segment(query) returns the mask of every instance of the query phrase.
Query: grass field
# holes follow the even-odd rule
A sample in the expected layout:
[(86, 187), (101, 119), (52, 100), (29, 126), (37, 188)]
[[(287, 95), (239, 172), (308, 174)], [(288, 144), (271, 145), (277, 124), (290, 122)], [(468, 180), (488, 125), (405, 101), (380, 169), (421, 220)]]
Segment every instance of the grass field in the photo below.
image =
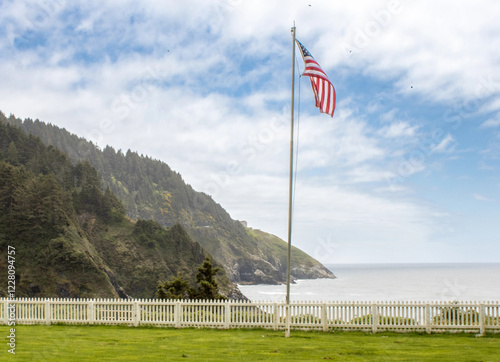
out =
[(500, 334), (479, 337), (469, 334), (402, 334), (390, 333), (368, 334), (360, 332), (334, 332), (292, 331), (292, 337), (288, 339), (284, 338), (284, 332), (258, 329), (248, 330), (185, 329), (107, 326), (82, 326), (46, 325), (24, 326), (15, 326), (16, 343), (15, 356), (8, 352), (7, 337), (9, 333), (9, 327), (0, 325), (0, 334), (4, 340), (0, 352), (0, 360), (37, 361), (108, 361), (117, 360), (140, 361), (184, 361), (189, 360), (212, 361), (257, 361), (261, 360), (312, 361), (326, 360), (347, 361), (500, 361)]

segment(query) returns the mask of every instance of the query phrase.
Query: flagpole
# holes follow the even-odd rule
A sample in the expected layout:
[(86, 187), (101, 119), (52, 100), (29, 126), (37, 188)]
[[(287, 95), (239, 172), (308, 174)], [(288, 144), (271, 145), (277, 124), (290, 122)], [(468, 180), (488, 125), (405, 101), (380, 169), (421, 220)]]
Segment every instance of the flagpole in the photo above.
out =
[(292, 221), (292, 208), (293, 186), (293, 150), (294, 128), (294, 94), (295, 72), (295, 49), (296, 29), (294, 25), (291, 30), (293, 40), (292, 51), (292, 72), (291, 95), (291, 126), (290, 149), (289, 183), (289, 198), (288, 221), (288, 243), (287, 266), (286, 293), (286, 338), (290, 337), (290, 324), (291, 320), (290, 299), (290, 276), (291, 254)]

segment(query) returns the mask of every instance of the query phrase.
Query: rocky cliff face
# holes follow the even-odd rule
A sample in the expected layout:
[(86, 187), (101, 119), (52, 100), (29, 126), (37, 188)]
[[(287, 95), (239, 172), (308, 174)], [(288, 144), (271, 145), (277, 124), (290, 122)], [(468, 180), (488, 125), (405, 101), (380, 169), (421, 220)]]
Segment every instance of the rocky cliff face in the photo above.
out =
[[(193, 239), (198, 241), (213, 257), (223, 265), (230, 280), (236, 283), (245, 284), (277, 284), (286, 282), (287, 254), (287, 243), (278, 237), (262, 231), (246, 227), (241, 222), (232, 220), (227, 216), (231, 222), (214, 223), (206, 227), (191, 227), (184, 225)], [(335, 278), (334, 274), (319, 262), (299, 249), (292, 246), (291, 275), (293, 279)], [(226, 227), (231, 224), (231, 228)]]
[[(246, 231), (249, 236), (258, 240), (259, 250), (258, 255), (254, 255), (236, 264), (235, 270), (239, 271), (239, 276), (235, 282), (247, 284), (274, 284), (286, 282), (287, 256), (288, 245), (285, 241), (274, 235), (246, 227)], [(304, 279), (335, 278), (334, 274), (319, 262), (308, 255), (299, 249), (292, 246), (291, 259), (291, 280)]]

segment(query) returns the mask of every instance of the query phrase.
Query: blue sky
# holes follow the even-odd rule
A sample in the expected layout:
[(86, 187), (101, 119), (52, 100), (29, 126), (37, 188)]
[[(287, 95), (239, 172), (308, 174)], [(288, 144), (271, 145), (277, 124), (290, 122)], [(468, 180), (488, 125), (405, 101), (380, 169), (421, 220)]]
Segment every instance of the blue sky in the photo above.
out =
[[(384, 262), (499, 262), (500, 180), (500, 4), (494, 1), (352, 1), (250, 1), (236, 0), (188, 1), (89, 1), (46, 0), (42, 1), (3, 1), (0, 5), (0, 110), (7, 114), (50, 122), (103, 146), (136, 151), (165, 161), (197, 190), (208, 193), (236, 219), (248, 221), (248, 225), (286, 238), (291, 67), (291, 27), (296, 24), (297, 36), (326, 71), (337, 90), (337, 107), (334, 118), (317, 112), (308, 80), (296, 78), (296, 105), (300, 105), (299, 144), (293, 243), (325, 263)], [(298, 71), (303, 70), (302, 59), (298, 59)]]

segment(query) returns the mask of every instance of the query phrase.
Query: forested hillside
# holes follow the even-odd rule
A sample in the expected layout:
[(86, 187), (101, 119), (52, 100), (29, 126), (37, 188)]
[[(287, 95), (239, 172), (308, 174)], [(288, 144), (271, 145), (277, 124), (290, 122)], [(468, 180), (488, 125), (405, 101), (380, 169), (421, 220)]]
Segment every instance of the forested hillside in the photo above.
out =
[[(181, 176), (162, 161), (143, 156), (129, 150), (124, 153), (109, 146), (101, 150), (90, 142), (55, 126), (35, 120), (27, 119), (23, 121), (12, 116), (8, 118), (0, 113), (0, 121), (19, 127), (29, 134), (39, 136), (45, 144), (52, 145), (66, 153), (74, 163), (88, 161), (97, 171), (103, 186), (117, 196), (123, 205), (128, 216), (133, 219), (153, 219), (167, 228), (179, 222), (194, 240), (200, 243), (224, 268), (231, 281), (241, 283), (277, 283), (286, 281), (286, 243), (277, 237), (244, 227), (240, 222), (233, 220), (227, 212), (208, 195), (196, 191), (184, 182)], [(333, 274), (318, 262), (294, 247), (292, 253), (292, 276), (298, 278), (334, 278)]]
[[(7, 247), (15, 248), (16, 296), (69, 297), (154, 297), (158, 282), (172, 278), (180, 272), (193, 280), (196, 269), (209, 254), (196, 242), (192, 240), (180, 224), (175, 224), (167, 230), (155, 221), (131, 221), (125, 214), (125, 208), (109, 188), (103, 188), (98, 172), (88, 161), (72, 162), (66, 154), (52, 146), (46, 146), (40, 139), (4, 122), (0, 122), (0, 273), (7, 275)], [(235, 288), (223, 271), (219, 276), (219, 281), (225, 294), (233, 293)], [(5, 285), (1, 285), (0, 294), (5, 296)]]

